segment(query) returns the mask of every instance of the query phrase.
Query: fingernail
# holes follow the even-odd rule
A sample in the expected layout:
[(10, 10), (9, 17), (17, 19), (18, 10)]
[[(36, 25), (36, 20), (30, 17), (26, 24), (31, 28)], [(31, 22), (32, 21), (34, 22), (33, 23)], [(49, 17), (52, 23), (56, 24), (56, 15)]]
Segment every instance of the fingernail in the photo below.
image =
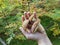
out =
[(30, 16), (30, 12), (27, 12), (28, 19)]
[(24, 15), (28, 14), (26, 13), (28, 12), (24, 12)]

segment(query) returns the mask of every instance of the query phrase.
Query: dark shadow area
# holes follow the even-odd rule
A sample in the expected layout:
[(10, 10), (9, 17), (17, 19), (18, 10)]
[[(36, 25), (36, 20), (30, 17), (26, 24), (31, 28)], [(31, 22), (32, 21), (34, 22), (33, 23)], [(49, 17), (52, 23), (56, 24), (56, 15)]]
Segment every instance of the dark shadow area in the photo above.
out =
[(50, 37), (48, 38), (52, 38), (50, 39), (54, 38), (52, 34), (54, 32), (50, 31), (50, 28), (55, 24), (53, 23), (57, 23), (60, 30), (60, 21), (59, 20), (55, 20), (52, 18), (48, 16), (42, 15), (44, 16), (39, 17), (40, 20), (41, 18), (41, 23), (44, 27), (46, 31), (48, 36)]
[(39, 17), (41, 20), (41, 24), (45, 27), (46, 31), (48, 29), (53, 25), (54, 25), (54, 23), (55, 21), (50, 17), (44, 15), (44, 16)]
[(0, 45), (3, 45), (1, 43), (0, 41)]
[(60, 30), (60, 20), (55, 20), (55, 21), (58, 25), (58, 26)]
[(57, 23), (60, 30), (60, 20), (52, 20), (54, 19), (48, 16), (44, 16), (46, 15), (39, 17), (41, 19), (41, 23), (44, 27), (46, 31), (49, 38), (50, 38), (54, 45), (56, 44), (53, 43), (55, 43), (57, 44), (55, 45), (59, 44), (57, 45), (60, 45), (59, 43), (60, 43), (60, 42), (57, 43), (56, 42), (60, 40), (60, 39), (57, 38), (60, 36), (59, 34), (57, 37), (54, 37), (52, 33), (54, 32), (50, 31), (50, 28), (55, 24), (53, 23)]
[(14, 39), (14, 41), (13, 39), (9, 45), (12, 45), (12, 43), (15, 45), (38, 45), (36, 41), (32, 40), (22, 40)]

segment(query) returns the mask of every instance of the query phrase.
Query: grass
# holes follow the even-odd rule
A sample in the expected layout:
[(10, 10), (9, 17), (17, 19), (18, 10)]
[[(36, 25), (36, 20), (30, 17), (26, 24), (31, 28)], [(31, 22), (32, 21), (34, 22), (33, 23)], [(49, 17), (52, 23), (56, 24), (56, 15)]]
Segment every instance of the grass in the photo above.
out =
[[(36, 41), (30, 40), (14, 40), (10, 43), (10, 45), (14, 44), (12, 45), (38, 45)], [(53, 44), (54, 45), (60, 45), (60, 39), (56, 38), (55, 38), (51, 39), (51, 40)]]
[(37, 42), (32, 40), (13, 40), (10, 44), (10, 45), (14, 44), (15, 45), (37, 45)]
[(52, 41), (53, 45), (60, 45), (60, 39), (52, 39)]
[[(42, 18), (40, 17), (42, 21), (44, 27), (46, 27), (50, 24), (50, 20), (52, 24), (54, 20), (52, 19), (60, 19), (60, 11), (59, 10), (55, 10), (56, 12), (56, 13), (52, 15), (44, 16)], [(23, 40), (13, 39), (9, 45), (38, 45), (36, 41), (30, 40)], [(54, 45), (60, 45), (60, 39), (56, 38), (52, 38), (51, 40), (53, 44)], [(1, 42), (0, 45), (2, 45)], [(43, 23), (44, 22), (46, 23)]]
[[(38, 45), (37, 41), (31, 40), (25, 40), (13, 39), (9, 45)], [(52, 41), (53, 45), (60, 45), (60, 39), (56, 38), (51, 38), (51, 43)], [(2, 45), (1, 42), (0, 45)]]

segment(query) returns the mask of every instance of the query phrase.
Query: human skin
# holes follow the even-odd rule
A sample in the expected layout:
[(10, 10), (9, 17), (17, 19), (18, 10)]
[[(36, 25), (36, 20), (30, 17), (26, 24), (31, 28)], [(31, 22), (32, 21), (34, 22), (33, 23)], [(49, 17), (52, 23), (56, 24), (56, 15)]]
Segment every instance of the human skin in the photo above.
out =
[[(38, 43), (38, 45), (52, 45), (51, 41), (49, 39), (45, 31), (45, 29), (43, 28), (43, 26), (40, 24), (40, 22), (38, 22), (38, 17), (35, 15), (35, 13), (33, 13), (34, 16), (32, 17), (32, 15), (29, 12), (25, 12), (25, 14), (22, 16), (22, 27), (19, 28), (20, 30), (24, 35), (27, 39), (37, 40)], [(38, 29), (40, 32), (37, 31), (35, 33), (31, 32), (31, 29), (28, 29), (27, 25), (28, 26), (28, 24), (30, 20), (32, 22), (31, 20), (32, 20), (33, 17), (36, 18), (36, 21), (32, 25), (31, 27), (34, 31), (38, 25)], [(29, 30), (29, 31), (26, 31), (26, 30)], [(31, 25), (30, 23), (29, 25)], [(35, 26), (35, 25), (37, 25)], [(31, 17), (32, 17), (32, 18)], [(31, 19), (30, 19), (31, 18)], [(37, 23), (36, 22), (37, 22)]]

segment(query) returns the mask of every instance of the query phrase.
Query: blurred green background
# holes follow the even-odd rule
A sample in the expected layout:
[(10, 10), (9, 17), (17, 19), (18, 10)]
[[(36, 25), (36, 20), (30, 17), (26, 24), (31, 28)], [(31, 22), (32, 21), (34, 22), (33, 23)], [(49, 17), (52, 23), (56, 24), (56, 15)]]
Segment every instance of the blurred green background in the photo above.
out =
[[(37, 15), (41, 21), (41, 23), (44, 27), (46, 31), (48, 36), (52, 42), (53, 44), (54, 45), (60, 45), (60, 0), (0, 0), (0, 45), (2, 45), (6, 43), (6, 45), (37, 45), (37, 42), (32, 40), (28, 40), (24, 37), (19, 29), (20, 25), (21, 27), (22, 22), (21, 21), (21, 16), (25, 13), (23, 12), (28, 11), (32, 13), (35, 11), (37, 12)], [(2, 43), (3, 42), (5, 43)]]

